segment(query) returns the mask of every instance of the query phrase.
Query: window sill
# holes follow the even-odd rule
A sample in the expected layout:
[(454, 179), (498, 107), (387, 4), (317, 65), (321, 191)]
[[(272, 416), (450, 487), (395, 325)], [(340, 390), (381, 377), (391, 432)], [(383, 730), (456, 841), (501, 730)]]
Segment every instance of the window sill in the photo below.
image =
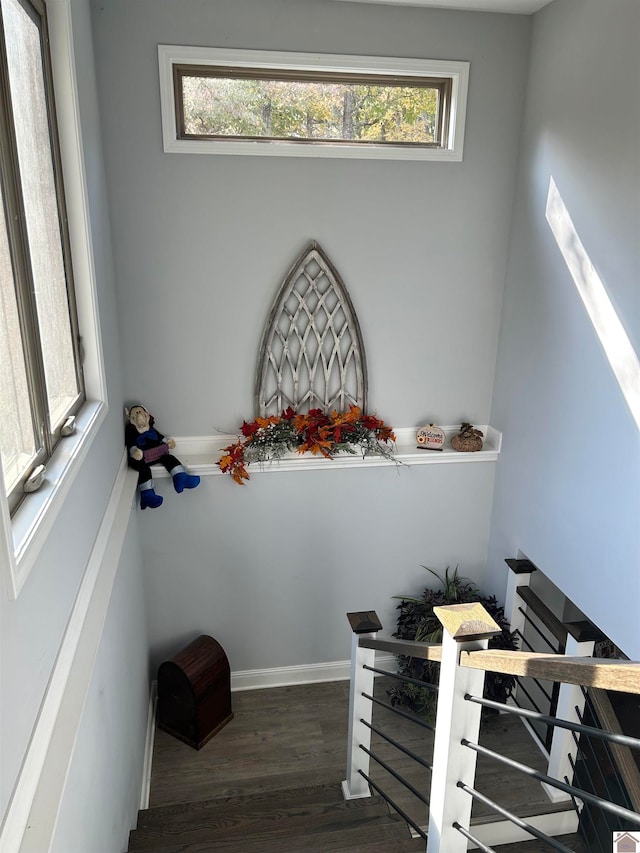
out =
[[(457, 452), (450, 447), (450, 438), (459, 431), (459, 426), (443, 427), (446, 435), (446, 447), (441, 451), (418, 450), (416, 444), (416, 428), (394, 429), (397, 439), (391, 458), (373, 455), (364, 457), (357, 455), (342, 454), (331, 460), (311, 455), (291, 453), (279, 460), (262, 464), (254, 463), (249, 466), (250, 475), (261, 473), (277, 473), (299, 471), (392, 466), (398, 463), (409, 466), (432, 464), (448, 464), (496, 462), (501, 448), (502, 434), (491, 426), (479, 426), (485, 437), (483, 449), (477, 452)], [(221, 435), (213, 437), (188, 437), (176, 438), (175, 454), (190, 471), (202, 475), (222, 475), (217, 463), (223, 448), (239, 440), (237, 435)], [(169, 477), (163, 466), (153, 466), (154, 478)]]
[(6, 565), (5, 580), (8, 597), (16, 600), (49, 534), (74, 480), (86, 456), (97, 431), (106, 414), (107, 406), (103, 403), (91, 402), (83, 407), (76, 419), (76, 430), (72, 435), (61, 441), (51, 459), (47, 462), (45, 483), (37, 492), (27, 495), (13, 517), (9, 519), (6, 502), (2, 503), (3, 529), (0, 533), (0, 550), (7, 551), (8, 559), (2, 562)]

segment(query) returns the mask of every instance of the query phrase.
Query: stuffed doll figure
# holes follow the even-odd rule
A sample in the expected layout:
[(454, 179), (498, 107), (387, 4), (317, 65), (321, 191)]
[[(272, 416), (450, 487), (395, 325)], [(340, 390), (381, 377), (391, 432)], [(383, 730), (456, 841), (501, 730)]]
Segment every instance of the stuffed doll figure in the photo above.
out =
[(160, 463), (165, 467), (172, 477), (175, 491), (181, 493), (185, 489), (193, 489), (200, 484), (200, 476), (188, 474), (178, 459), (168, 451), (175, 449), (175, 441), (171, 438), (167, 438), (155, 429), (153, 416), (139, 403), (124, 411), (127, 421), (125, 432), (125, 441), (128, 453), (128, 465), (138, 472), (138, 490), (140, 494), (140, 509), (159, 507), (163, 502), (163, 497), (155, 493), (151, 469), (151, 464)]

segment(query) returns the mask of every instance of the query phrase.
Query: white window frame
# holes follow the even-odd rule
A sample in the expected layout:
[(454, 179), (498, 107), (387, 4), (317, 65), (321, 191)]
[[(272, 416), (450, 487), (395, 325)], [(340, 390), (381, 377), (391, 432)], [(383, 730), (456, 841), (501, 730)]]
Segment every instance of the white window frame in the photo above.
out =
[(11, 516), (0, 469), (0, 563), (7, 596), (12, 600), (17, 598), (44, 545), (74, 480), (107, 412), (106, 382), (102, 349), (88, 199), (76, 77), (71, 6), (73, 0), (48, 0), (47, 9), (50, 50), (56, 103), (57, 123), (64, 181), (70, 245), (74, 272), (78, 321), (84, 352), (83, 368), (85, 383), (86, 401), (76, 417), (76, 432), (59, 443), (47, 464), (46, 481), (38, 491), (26, 496), (15, 513)]
[[(158, 45), (163, 143), (165, 153), (229, 154), (261, 156), (332, 157), (366, 159), (417, 160), (458, 162), (462, 160), (469, 71), (469, 63), (461, 61), (429, 60), (402, 58), (262, 51)], [(449, 78), (452, 82), (451, 106), (446, 147), (438, 148), (385, 144), (349, 145), (326, 142), (316, 145), (277, 140), (268, 142), (253, 140), (179, 139), (176, 119), (173, 65), (225, 66), (266, 70), (307, 71), (334, 73), (352, 73), (415, 77), (419, 76)]]

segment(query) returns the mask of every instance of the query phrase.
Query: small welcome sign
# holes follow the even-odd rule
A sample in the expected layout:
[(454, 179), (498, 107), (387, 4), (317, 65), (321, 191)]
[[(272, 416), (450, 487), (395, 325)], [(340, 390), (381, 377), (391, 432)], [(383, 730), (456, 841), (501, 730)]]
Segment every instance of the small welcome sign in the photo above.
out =
[(445, 439), (445, 434), (444, 430), (433, 424), (418, 427), (416, 435), (417, 445), (418, 449), (433, 450), (443, 450)]

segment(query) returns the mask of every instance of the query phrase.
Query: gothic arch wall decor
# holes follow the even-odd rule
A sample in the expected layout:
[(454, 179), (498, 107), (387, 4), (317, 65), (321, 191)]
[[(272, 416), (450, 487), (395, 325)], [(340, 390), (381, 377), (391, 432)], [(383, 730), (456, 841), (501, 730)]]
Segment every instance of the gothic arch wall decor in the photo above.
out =
[(278, 415), (289, 406), (300, 413), (316, 407), (328, 412), (333, 409), (344, 411), (354, 404), (366, 412), (367, 380), (365, 352), (357, 317), (347, 290), (332, 263), (314, 240), (300, 255), (285, 278), (272, 306), (264, 331), (258, 357), (255, 392), (256, 416)]

